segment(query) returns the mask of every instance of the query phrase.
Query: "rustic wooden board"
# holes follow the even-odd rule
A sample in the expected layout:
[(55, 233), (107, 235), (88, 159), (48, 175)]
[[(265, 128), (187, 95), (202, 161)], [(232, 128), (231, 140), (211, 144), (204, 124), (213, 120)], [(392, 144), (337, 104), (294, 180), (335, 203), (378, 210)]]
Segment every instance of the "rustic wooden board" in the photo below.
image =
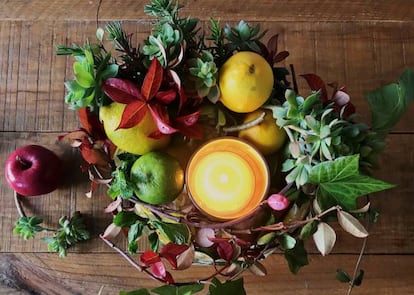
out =
[[(5, 157), (18, 146), (31, 143), (43, 144), (66, 158), (67, 173), (62, 187), (49, 195), (24, 200), (26, 213), (44, 215), (46, 225), (53, 226), (60, 216), (79, 210), (85, 215), (88, 224), (93, 230), (93, 239), (70, 250), (69, 256), (64, 260), (46, 252), (45, 244), (38, 239), (25, 241), (12, 234), (12, 228), (17, 216), (12, 197), (12, 191), (5, 183), (3, 169), (0, 169), (0, 194), (2, 201), (0, 208), (0, 294), (99, 294), (117, 294), (118, 290), (157, 286), (156, 282), (136, 272), (96, 237), (112, 219), (101, 211), (110, 202), (102, 186), (91, 200), (83, 195), (89, 188), (87, 175), (80, 173), (78, 167), (82, 163), (77, 152), (55, 140), (59, 134), (78, 128), (77, 115), (64, 104), (64, 81), (72, 78), (72, 59), (55, 56), (55, 45), (62, 44), (83, 43), (87, 37), (93, 40), (96, 27), (96, 11), (100, 0), (85, 1), (81, 0), (62, 1), (52, 0), (0, 0), (0, 165), (4, 164)], [(207, 27), (210, 16), (235, 25), (240, 20), (258, 23), (268, 31), (266, 38), (279, 33), (279, 50), (287, 50), (292, 54), (284, 61), (283, 66), (295, 65), (296, 75), (315, 72), (328, 82), (337, 81), (346, 86), (359, 112), (363, 113), (362, 121), (369, 122), (370, 117), (364, 94), (375, 88), (397, 80), (404, 67), (414, 68), (414, 6), (411, 0), (375, 0), (309, 1), (298, 0), (228, 1), (207, 0), (201, 1), (183, 0), (184, 8), (181, 14), (201, 18), (201, 27)], [(388, 145), (382, 158), (382, 168), (374, 174), (379, 178), (398, 185), (395, 189), (377, 194), (371, 198), (372, 205), (381, 212), (379, 222), (371, 227), (366, 254), (361, 267), (367, 271), (363, 286), (355, 290), (355, 294), (414, 294), (414, 216), (412, 212), (414, 157), (414, 106), (412, 106), (389, 138)], [(347, 287), (334, 279), (335, 270), (341, 267), (351, 273), (362, 241), (351, 237), (339, 230), (334, 254), (327, 257), (311, 255), (311, 266), (305, 267), (298, 276), (290, 275), (283, 257), (275, 255), (264, 262), (270, 274), (262, 279), (247, 273), (245, 278), (247, 294), (345, 294)], [(149, 1), (133, 0), (103, 0), (99, 14), (100, 26), (111, 20), (123, 20), (128, 31), (134, 34), (135, 43), (141, 42), (150, 32), (152, 19), (144, 14), (143, 7)], [(180, 280), (204, 277), (210, 272), (205, 268), (196, 267), (177, 276)], [(305, 96), (308, 92), (305, 82), (298, 77), (300, 92)], [(116, 242), (120, 247), (125, 247), (125, 239), (121, 236)], [(309, 250), (313, 253), (317, 252), (310, 241)]]
[[(0, 294), (4, 295), (17, 294), (21, 295), (34, 294), (63, 295), (94, 294), (109, 295), (118, 294), (118, 290), (132, 290), (142, 288), (153, 288), (159, 286), (157, 282), (138, 272), (132, 267), (128, 265), (117, 254), (74, 254), (67, 257), (62, 264), (62, 259), (50, 254), (8, 254), (0, 256)], [(296, 275), (291, 274), (288, 269), (283, 257), (275, 255), (263, 262), (268, 271), (268, 275), (264, 277), (258, 277), (248, 271), (244, 273), (245, 288), (249, 295), (277, 294), (292, 295), (303, 295), (314, 294), (327, 295), (346, 294), (347, 284), (341, 283), (335, 280), (336, 269), (340, 268), (352, 273), (357, 255), (310, 256), (311, 264), (305, 267)], [(365, 278), (362, 286), (356, 288), (354, 293), (360, 295), (389, 295), (402, 294), (407, 295), (414, 294), (414, 282), (411, 277), (414, 270), (414, 256), (379, 256), (375, 255), (364, 257), (361, 267), (365, 270)], [(177, 281), (188, 281), (207, 276), (212, 272), (212, 268), (195, 266), (188, 271), (175, 271), (173, 275)]]

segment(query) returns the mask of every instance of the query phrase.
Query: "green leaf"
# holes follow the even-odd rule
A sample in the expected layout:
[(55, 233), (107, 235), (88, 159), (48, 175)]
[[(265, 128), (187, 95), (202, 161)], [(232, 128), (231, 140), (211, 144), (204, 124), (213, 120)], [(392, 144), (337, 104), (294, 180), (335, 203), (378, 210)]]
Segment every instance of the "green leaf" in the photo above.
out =
[(182, 244), (189, 244), (190, 242), (191, 234), (190, 236), (190, 231), (187, 225), (183, 224), (173, 223), (168, 223), (155, 220), (153, 220), (152, 222), (151, 220), (151, 224), (159, 233), (159, 234), (166, 238), (173, 243), (181, 245)]
[(408, 108), (409, 104), (414, 100), (414, 73), (412, 69), (407, 68), (400, 77), (399, 83), (393, 83), (382, 87), (367, 94), (366, 97), (370, 105), (372, 116), (372, 127), (374, 131), (378, 133), (378, 137), (384, 139), (388, 132), (396, 125), (400, 118)]
[(130, 226), (128, 233), (128, 249), (129, 253), (133, 254), (137, 254), (136, 253), (138, 249), (138, 245), (137, 240), (141, 237), (144, 227), (143, 223), (139, 222), (136, 222)]
[(308, 264), (310, 264), (309, 263), (306, 250), (305, 250), (303, 241), (299, 240), (298, 240), (294, 248), (285, 251), (285, 257), (288, 262), (288, 265), (291, 272), (295, 274), (299, 271), (300, 268)]
[(317, 228), (317, 224), (319, 224), (315, 221), (311, 221), (313, 222), (308, 223), (304, 226), (302, 228), (299, 237), (301, 238), (299, 239), (305, 240), (309, 238), (316, 232)]
[(325, 198), (329, 196), (335, 200), (337, 204), (341, 206), (346, 210), (352, 210), (356, 209), (356, 201), (358, 197), (368, 194), (380, 191), (394, 187), (394, 185), (375, 179), (365, 175), (359, 174), (359, 155), (354, 155), (352, 156), (340, 157), (332, 161), (323, 162), (313, 167), (310, 172), (309, 177), (309, 181), (315, 184), (319, 184), (317, 193)]
[(234, 294), (241, 295), (246, 295), (246, 292), (244, 288), (243, 278), (238, 279), (233, 281), (229, 281), (222, 283), (216, 278), (212, 279), (212, 283), (209, 288), (209, 294), (212, 295)]
[(336, 274), (336, 278), (341, 282), (345, 283), (349, 283), (351, 280), (350, 276), (349, 275), (346, 271), (339, 269), (337, 269)]
[(148, 237), (150, 249), (157, 253), (158, 253), (158, 251), (160, 244), (159, 238), (157, 233), (156, 232), (152, 232), (152, 233), (148, 235)]
[(140, 217), (133, 212), (127, 211), (122, 211), (120, 212), (119, 212), (114, 216), (113, 221), (114, 224), (120, 227), (128, 227), (132, 225), (138, 220), (140, 220)]
[(41, 217), (36, 216), (32, 216), (28, 217), (21, 217), (16, 221), (15, 226), (13, 230), (14, 233), (19, 235), (25, 240), (27, 240), (34, 237), (37, 232), (41, 232), (43, 229), (43, 227), (39, 225), (44, 221)]
[(282, 248), (286, 250), (295, 248), (296, 243), (296, 239), (291, 236), (287, 234), (283, 234), (279, 239), (280, 244)]
[(152, 289), (151, 291), (157, 294), (162, 295), (189, 295), (194, 294), (199, 292), (204, 288), (204, 284), (194, 284), (190, 285), (178, 286), (166, 285)]
[(150, 292), (146, 289), (143, 288), (141, 289), (130, 291), (120, 291), (119, 295), (150, 295)]
[(363, 283), (362, 282), (364, 275), (364, 270), (361, 269), (357, 277), (354, 279), (353, 284), (353, 285), (358, 286), (359, 286)]

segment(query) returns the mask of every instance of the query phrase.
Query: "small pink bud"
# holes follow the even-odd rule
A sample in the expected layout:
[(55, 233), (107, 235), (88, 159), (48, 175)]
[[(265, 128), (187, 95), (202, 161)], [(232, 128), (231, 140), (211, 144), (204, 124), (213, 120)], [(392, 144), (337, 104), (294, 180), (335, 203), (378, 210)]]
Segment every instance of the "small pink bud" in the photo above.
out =
[(289, 206), (290, 202), (286, 197), (280, 194), (272, 194), (267, 200), (268, 205), (274, 210), (277, 211), (281, 211), (285, 209)]

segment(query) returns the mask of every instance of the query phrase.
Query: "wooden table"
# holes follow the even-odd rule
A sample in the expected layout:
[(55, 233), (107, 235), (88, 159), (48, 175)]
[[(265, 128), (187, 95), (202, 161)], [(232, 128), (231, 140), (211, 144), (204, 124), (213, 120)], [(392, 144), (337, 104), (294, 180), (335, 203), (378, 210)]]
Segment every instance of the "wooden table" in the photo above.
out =
[[(0, 210), (0, 294), (118, 294), (118, 289), (130, 290), (142, 287), (155, 287), (157, 283), (125, 263), (121, 257), (101, 242), (97, 235), (108, 225), (109, 219), (101, 210), (109, 203), (103, 188), (90, 200), (83, 194), (89, 189), (87, 175), (79, 173), (80, 156), (66, 145), (57, 143), (57, 136), (78, 127), (77, 115), (64, 104), (64, 80), (72, 78), (71, 59), (55, 56), (55, 46), (59, 44), (83, 43), (86, 37), (94, 38), (98, 1), (74, 0), (0, 0), (0, 152), (2, 166), (7, 155), (18, 146), (35, 143), (49, 147), (65, 157), (67, 170), (65, 186), (46, 196), (27, 199), (24, 203), (27, 213), (45, 216), (45, 224), (53, 226), (60, 216), (79, 210), (87, 217), (87, 222), (93, 229), (93, 236), (90, 242), (72, 248), (67, 258), (61, 259), (54, 254), (48, 253), (44, 243), (39, 239), (24, 241), (11, 232), (18, 215), (14, 207), (12, 190), (6, 185), (2, 168), (0, 179), (0, 194), (2, 199)], [(280, 48), (291, 53), (285, 65), (294, 64), (297, 74), (316, 73), (328, 81), (337, 81), (346, 85), (359, 112), (367, 115), (362, 120), (369, 120), (368, 107), (363, 94), (377, 87), (398, 80), (399, 75), (406, 66), (414, 67), (414, 4), (412, 0), (350, 0), (332, 1), (276, 0), (250, 1), (230, 0), (224, 1), (204, 0), (200, 1), (179, 1), (186, 5), (181, 14), (200, 18), (205, 26), (211, 16), (235, 24), (239, 19), (261, 23), (262, 27), (269, 30), (268, 37), (275, 33), (280, 35)], [(412, 106), (390, 136), (383, 158), (382, 169), (376, 172), (376, 177), (398, 185), (396, 189), (375, 195), (372, 199), (372, 205), (381, 212), (379, 222), (371, 228), (366, 252), (361, 265), (366, 274), (363, 284), (354, 290), (354, 294), (414, 294), (414, 126), (414, 109)], [(362, 241), (340, 232), (333, 254), (323, 258), (311, 249), (310, 264), (295, 275), (289, 272), (283, 257), (276, 254), (264, 262), (269, 274), (264, 277), (257, 277), (247, 271), (244, 278), (247, 294), (346, 294), (347, 285), (334, 280), (337, 267), (352, 273)], [(123, 20), (130, 31), (141, 40), (149, 33), (151, 19), (142, 12), (146, 1), (121, 0), (105, 1), (101, 5), (99, 26), (110, 20)], [(179, 274), (180, 279), (202, 277), (207, 270), (201, 266)], [(306, 89), (304, 81), (299, 80), (300, 89)], [(123, 247), (126, 243), (121, 239), (119, 243)]]

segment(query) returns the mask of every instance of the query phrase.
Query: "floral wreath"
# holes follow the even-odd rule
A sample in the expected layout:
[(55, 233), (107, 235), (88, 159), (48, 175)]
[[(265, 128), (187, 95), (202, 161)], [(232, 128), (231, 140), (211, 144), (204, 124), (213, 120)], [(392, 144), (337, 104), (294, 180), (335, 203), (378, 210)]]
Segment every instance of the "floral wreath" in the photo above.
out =
[[(75, 79), (65, 82), (67, 90), (65, 102), (77, 112), (82, 128), (59, 137), (78, 149), (87, 164), (84, 168), (91, 180), (90, 197), (98, 184), (108, 185), (108, 195), (112, 200), (104, 212), (113, 215), (113, 221), (100, 236), (103, 242), (116, 251), (140, 272), (144, 272), (165, 285), (150, 291), (158, 294), (195, 294), (208, 285), (210, 294), (245, 294), (241, 273), (248, 269), (259, 276), (268, 273), (261, 261), (275, 252), (283, 253), (292, 272), (296, 273), (309, 262), (303, 241), (311, 238), (322, 255), (330, 254), (336, 240), (336, 233), (329, 223), (338, 222), (343, 230), (366, 241), (368, 234), (365, 223), (375, 222), (378, 215), (367, 200), (361, 208), (356, 207), (359, 198), (394, 186), (370, 176), (372, 169), (376, 168), (388, 133), (396, 124), (414, 97), (414, 72), (407, 68), (398, 81), (366, 94), (372, 115), (371, 126), (361, 123), (345, 87), (334, 83), (327, 84), (316, 74), (302, 74), (310, 89), (308, 97), (299, 96), (293, 65), (288, 69), (276, 65), (290, 56), (287, 51), (278, 51), (278, 35), (272, 36), (266, 44), (261, 41), (266, 32), (243, 21), (232, 27), (211, 19), (208, 33), (199, 31), (197, 18), (179, 17), (180, 6), (171, 0), (152, 0), (144, 9), (147, 14), (156, 18), (152, 31), (141, 47), (132, 46), (132, 35), (125, 32), (120, 22), (112, 22), (96, 31), (97, 43), (86, 41), (83, 46), (58, 46), (56, 54), (76, 57), (73, 67)], [(254, 140), (245, 139), (268, 165), (269, 183), (265, 194), (253, 209), (236, 218), (222, 219), (206, 214), (189, 194), (187, 161), (192, 161), (195, 153), (212, 140), (226, 138), (237, 139), (240, 133), (265, 123), (266, 120), (278, 128), (276, 142), (269, 152)], [(191, 158), (182, 163), (183, 182), (167, 203), (154, 204), (140, 198), (132, 170), (136, 162), (155, 149), (179, 162), (166, 148), (177, 146), (180, 153), (188, 150)], [(266, 62), (271, 71), (271, 85), (264, 101), (254, 108), (260, 110), (255, 118), (246, 120), (246, 109), (225, 101), (229, 87), (223, 77), (229, 59), (242, 52)], [(71, 218), (62, 217), (52, 237), (45, 238), (49, 250), (65, 256), (69, 247), (78, 242), (90, 239), (80, 213), (76, 212)], [(155, 144), (143, 153), (126, 151), (118, 146), (110, 137), (119, 130), (137, 129), (144, 120), (150, 120), (156, 128), (146, 135), (153, 142), (164, 142), (161, 148)], [(44, 230), (41, 217), (25, 215), (15, 193), (20, 216), (13, 231), (27, 239)], [(185, 269), (196, 263), (214, 265), (213, 274), (192, 282), (177, 282), (167, 267), (177, 270)], [(359, 269), (359, 259), (351, 276), (343, 270), (337, 270), (337, 279), (349, 284), (349, 291), (361, 284), (364, 272)], [(112, 104), (123, 105), (106, 117), (119, 119), (112, 130), (102, 122), (102, 110)], [(128, 243), (127, 250), (120, 249), (111, 240), (121, 232), (126, 233)], [(139, 249), (139, 239), (148, 238), (150, 249)], [(149, 290), (140, 289), (119, 294), (150, 294)], [(108, 39), (115, 50), (116, 56), (108, 49)], [(140, 142), (134, 142), (132, 146), (140, 148)], [(329, 95), (328, 86), (333, 89)]]

